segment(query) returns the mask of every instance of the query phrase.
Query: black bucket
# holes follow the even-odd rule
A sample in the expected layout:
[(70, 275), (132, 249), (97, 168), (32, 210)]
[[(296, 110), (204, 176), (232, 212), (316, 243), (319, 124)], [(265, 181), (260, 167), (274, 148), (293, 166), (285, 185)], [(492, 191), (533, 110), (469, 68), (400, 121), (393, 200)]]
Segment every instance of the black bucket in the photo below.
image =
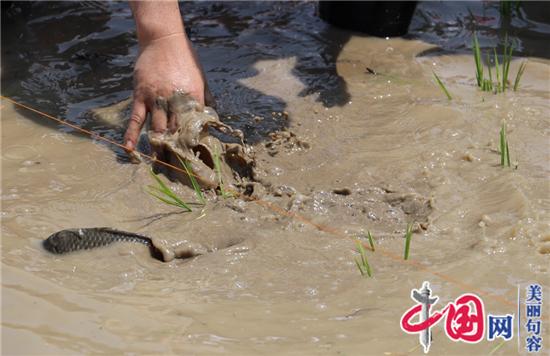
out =
[(371, 2), (365, 1), (319, 1), (319, 13), (321, 18), (331, 24), (342, 28), (366, 33), (373, 36), (386, 37), (401, 36), (406, 34), (416, 6), (416, 1), (375, 1)]

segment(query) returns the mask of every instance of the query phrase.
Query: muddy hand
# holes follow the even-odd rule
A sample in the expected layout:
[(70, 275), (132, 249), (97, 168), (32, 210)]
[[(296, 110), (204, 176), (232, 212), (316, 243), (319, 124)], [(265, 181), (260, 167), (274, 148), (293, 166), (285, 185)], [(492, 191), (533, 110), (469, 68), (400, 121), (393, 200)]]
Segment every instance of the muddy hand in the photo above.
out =
[(177, 123), (174, 117), (168, 117), (166, 110), (158, 102), (157, 98), (162, 97), (169, 98), (175, 91), (182, 91), (188, 93), (200, 103), (204, 105), (205, 99), (207, 89), (200, 64), (189, 40), (184, 31), (177, 3), (173, 1), (165, 2), (132, 2), (131, 4), (136, 22), (140, 51), (134, 70), (134, 87), (132, 112), (124, 139), (126, 148), (131, 152), (135, 148), (140, 132), (149, 114), (151, 118), (151, 130), (158, 132), (163, 132), (167, 130), (175, 131)]

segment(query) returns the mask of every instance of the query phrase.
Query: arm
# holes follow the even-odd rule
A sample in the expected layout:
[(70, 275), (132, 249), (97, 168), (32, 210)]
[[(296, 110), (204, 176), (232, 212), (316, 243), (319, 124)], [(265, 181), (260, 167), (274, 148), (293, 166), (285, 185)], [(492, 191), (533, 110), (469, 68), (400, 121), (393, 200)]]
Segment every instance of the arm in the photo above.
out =
[(130, 152), (134, 149), (140, 132), (148, 113), (151, 113), (152, 120), (151, 127), (154, 131), (163, 132), (167, 129), (173, 131), (177, 128), (175, 118), (167, 117), (166, 112), (155, 105), (155, 99), (159, 96), (169, 97), (177, 90), (182, 90), (189, 93), (202, 104), (204, 104), (205, 81), (200, 65), (189, 40), (186, 35), (177, 0), (170, 1), (132, 1), (130, 4), (136, 24), (139, 47), (139, 53), (134, 70), (134, 88), (132, 113), (125, 136), (125, 145)]
[(141, 47), (153, 40), (175, 34), (184, 34), (184, 29), (183, 22), (180, 15), (177, 1), (131, 1), (130, 6), (135, 19), (138, 38)]

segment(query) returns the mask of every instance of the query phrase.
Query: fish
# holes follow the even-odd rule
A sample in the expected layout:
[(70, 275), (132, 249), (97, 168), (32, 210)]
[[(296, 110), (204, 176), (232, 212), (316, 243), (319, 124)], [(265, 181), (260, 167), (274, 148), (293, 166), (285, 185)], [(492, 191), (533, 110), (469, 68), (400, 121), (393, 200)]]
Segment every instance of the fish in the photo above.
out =
[(146, 245), (150, 250), (152, 256), (157, 259), (162, 260), (161, 254), (154, 246), (150, 237), (130, 232), (123, 231), (107, 227), (98, 227), (94, 228), (74, 228), (61, 230), (49, 236), (43, 243), (43, 247), (48, 251), (54, 254), (64, 254), (76, 251), (95, 248), (108, 245), (117, 242), (127, 242), (140, 243)]

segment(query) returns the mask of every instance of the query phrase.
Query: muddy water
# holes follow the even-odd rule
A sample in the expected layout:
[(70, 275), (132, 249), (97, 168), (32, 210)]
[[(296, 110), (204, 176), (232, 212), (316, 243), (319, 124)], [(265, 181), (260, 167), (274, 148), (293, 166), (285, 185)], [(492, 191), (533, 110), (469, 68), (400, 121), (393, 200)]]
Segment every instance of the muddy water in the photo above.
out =
[[(544, 285), (548, 297), (550, 241), (548, 179), (549, 65), (544, 26), (527, 26), (525, 18), (510, 25), (523, 54), (531, 57), (519, 91), (498, 95), (482, 94), (475, 88), (472, 56), (463, 47), (469, 45), (472, 22), (466, 7), (439, 8), (434, 4), (421, 4), (412, 25), (414, 39), (374, 39), (329, 28), (314, 16), (315, 4), (203, 4), (182, 5), (225, 122), (245, 131), (256, 152), (261, 174), (272, 185), (258, 202), (210, 197), (206, 208), (184, 214), (160, 204), (143, 191), (151, 182), (146, 165), (131, 165), (112, 147), (60, 127), (2, 100), (2, 352), (6, 354), (143, 353), (186, 354), (247, 354), (270, 353), (299, 354), (419, 354), (418, 338), (401, 332), (398, 319), (412, 304), (409, 292), (428, 279), (443, 305), (465, 292), (482, 293), (486, 308), (493, 314), (515, 313), (517, 286), (536, 281)], [(67, 3), (46, 10), (25, 28), (18, 45), (7, 49), (3, 38), (2, 92), (117, 140), (123, 132), (124, 118), (98, 121), (86, 111), (122, 100), (130, 93), (131, 58), (136, 49), (130, 33), (131, 17), (122, 3), (98, 10)], [(39, 242), (59, 229), (89, 226), (109, 226), (150, 235), (175, 253), (199, 252), (201, 256), (164, 263), (151, 259), (145, 246), (128, 244), (63, 256), (48, 255)], [(488, 354), (497, 342), (468, 345), (448, 341), (440, 324), (435, 329), (431, 351), (437, 354)], [(377, 252), (368, 254), (374, 277), (362, 279), (356, 267), (353, 236), (368, 228), (376, 238)], [(494, 5), (478, 4), (472, 6), (485, 44), (496, 43), (498, 13)], [(498, 133), (502, 120), (507, 122), (511, 156), (518, 169), (499, 168)], [(410, 264), (401, 261), (405, 226), (415, 221)], [(455, 99), (449, 103), (431, 78), (433, 68), (447, 84)], [(109, 55), (105, 66), (95, 67), (91, 47)], [(88, 14), (79, 34), (72, 33), (73, 15)], [(170, 185), (187, 200), (194, 200), (190, 189), (174, 184)], [(515, 339), (498, 350), (502, 354), (517, 354)], [(48, 27), (55, 41), (47, 43), (40, 38)], [(510, 71), (515, 74), (520, 61), (513, 60)], [(380, 74), (365, 74), (365, 66)], [(104, 24), (93, 29), (93, 20)], [(60, 26), (56, 13), (66, 21)]]

